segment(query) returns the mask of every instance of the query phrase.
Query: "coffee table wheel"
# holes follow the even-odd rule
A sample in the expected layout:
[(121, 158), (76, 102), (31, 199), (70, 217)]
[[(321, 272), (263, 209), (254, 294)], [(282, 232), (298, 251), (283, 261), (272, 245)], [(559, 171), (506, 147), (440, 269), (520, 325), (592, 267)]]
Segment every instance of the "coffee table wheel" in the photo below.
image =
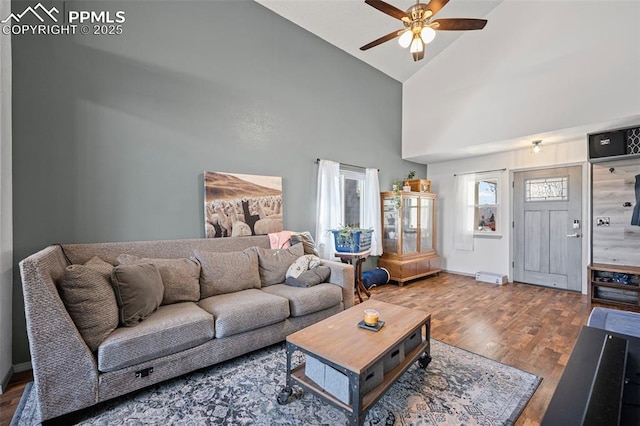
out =
[(292, 388), (290, 387), (283, 387), (280, 391), (277, 396), (277, 402), (281, 405), (282, 405), (286, 404), (289, 397), (291, 396), (292, 392)]
[(430, 363), (432, 359), (429, 355), (423, 355), (418, 359), (418, 363), (421, 368), (426, 369)]

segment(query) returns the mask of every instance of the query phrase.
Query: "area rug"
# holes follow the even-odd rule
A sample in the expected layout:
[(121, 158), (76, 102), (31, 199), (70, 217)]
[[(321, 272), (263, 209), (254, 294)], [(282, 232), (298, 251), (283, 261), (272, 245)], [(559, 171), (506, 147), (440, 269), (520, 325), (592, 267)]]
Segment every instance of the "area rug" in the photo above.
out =
[[(240, 425), (345, 425), (348, 419), (344, 413), (297, 387), (285, 405), (278, 405), (275, 395), (285, 383), (286, 356), (283, 344), (278, 344), (212, 367), (202, 369), (58, 419), (60, 424), (105, 425), (192, 425), (209, 424)], [(415, 364), (396, 382), (368, 413), (365, 421), (366, 425), (509, 425), (515, 422), (541, 381), (540, 377), (432, 339), (432, 361), (425, 370)], [(28, 386), (11, 425), (34, 425), (34, 393)], [(294, 365), (303, 361), (303, 356), (297, 352), (293, 360)]]

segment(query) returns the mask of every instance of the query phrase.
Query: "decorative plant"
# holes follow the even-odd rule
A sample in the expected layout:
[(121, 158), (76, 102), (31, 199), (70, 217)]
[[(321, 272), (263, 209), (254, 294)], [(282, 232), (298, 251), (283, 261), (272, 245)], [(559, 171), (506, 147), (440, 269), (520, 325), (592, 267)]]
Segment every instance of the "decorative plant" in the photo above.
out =
[(400, 210), (401, 208), (401, 199), (400, 194), (402, 185), (402, 181), (395, 181), (392, 186), (394, 195), (394, 206), (396, 210)]
[(409, 182), (411, 180), (415, 177), (416, 172), (414, 171), (410, 171), (407, 176), (404, 180), (403, 184), (404, 186), (408, 186), (410, 185)]

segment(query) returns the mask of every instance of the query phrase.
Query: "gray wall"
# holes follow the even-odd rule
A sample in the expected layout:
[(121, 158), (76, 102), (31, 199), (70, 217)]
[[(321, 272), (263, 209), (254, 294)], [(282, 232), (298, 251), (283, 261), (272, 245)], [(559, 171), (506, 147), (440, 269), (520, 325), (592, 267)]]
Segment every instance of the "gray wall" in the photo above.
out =
[[(50, 244), (60, 242), (90, 242), (203, 237), (203, 170), (283, 176), (285, 229), (315, 230), (316, 157), (380, 169), (381, 189), (387, 190), (391, 181), (403, 177), (410, 170), (418, 170), (418, 177), (426, 177), (426, 167), (401, 160), (401, 84), (251, 1), (102, 2), (79, 3), (67, 1), (66, 10), (125, 10), (124, 35), (13, 36), (14, 262)], [(16, 277), (14, 296), (14, 364), (29, 360), (20, 283)], [(13, 1), (14, 12), (23, 10), (24, 4)]]

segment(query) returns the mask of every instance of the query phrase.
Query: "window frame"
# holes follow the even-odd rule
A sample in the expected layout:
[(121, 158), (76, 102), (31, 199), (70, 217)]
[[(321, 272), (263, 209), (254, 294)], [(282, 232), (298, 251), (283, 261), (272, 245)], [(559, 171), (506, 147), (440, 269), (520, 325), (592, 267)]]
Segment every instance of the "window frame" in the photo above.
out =
[(353, 226), (355, 225), (346, 223), (346, 179), (354, 180), (359, 182), (358, 186), (360, 191), (359, 204), (359, 217), (357, 227), (361, 227), (364, 217), (364, 199), (363, 195), (364, 191), (365, 175), (365, 170), (360, 171), (344, 168), (341, 165), (340, 170), (340, 189), (341, 211), (341, 226)]
[[(474, 189), (469, 193), (473, 195), (473, 200), (469, 200), (468, 208), (473, 209), (473, 233), (474, 237), (501, 237), (505, 221), (501, 216), (500, 211), (502, 191), (502, 172), (486, 172), (484, 173), (476, 173), (474, 177)], [(480, 220), (475, 216), (480, 208), (493, 208), (494, 221), (493, 221), (495, 230), (482, 230), (478, 229)], [(479, 186), (481, 182), (486, 182), (489, 181), (495, 181), (495, 204), (480, 203)]]

